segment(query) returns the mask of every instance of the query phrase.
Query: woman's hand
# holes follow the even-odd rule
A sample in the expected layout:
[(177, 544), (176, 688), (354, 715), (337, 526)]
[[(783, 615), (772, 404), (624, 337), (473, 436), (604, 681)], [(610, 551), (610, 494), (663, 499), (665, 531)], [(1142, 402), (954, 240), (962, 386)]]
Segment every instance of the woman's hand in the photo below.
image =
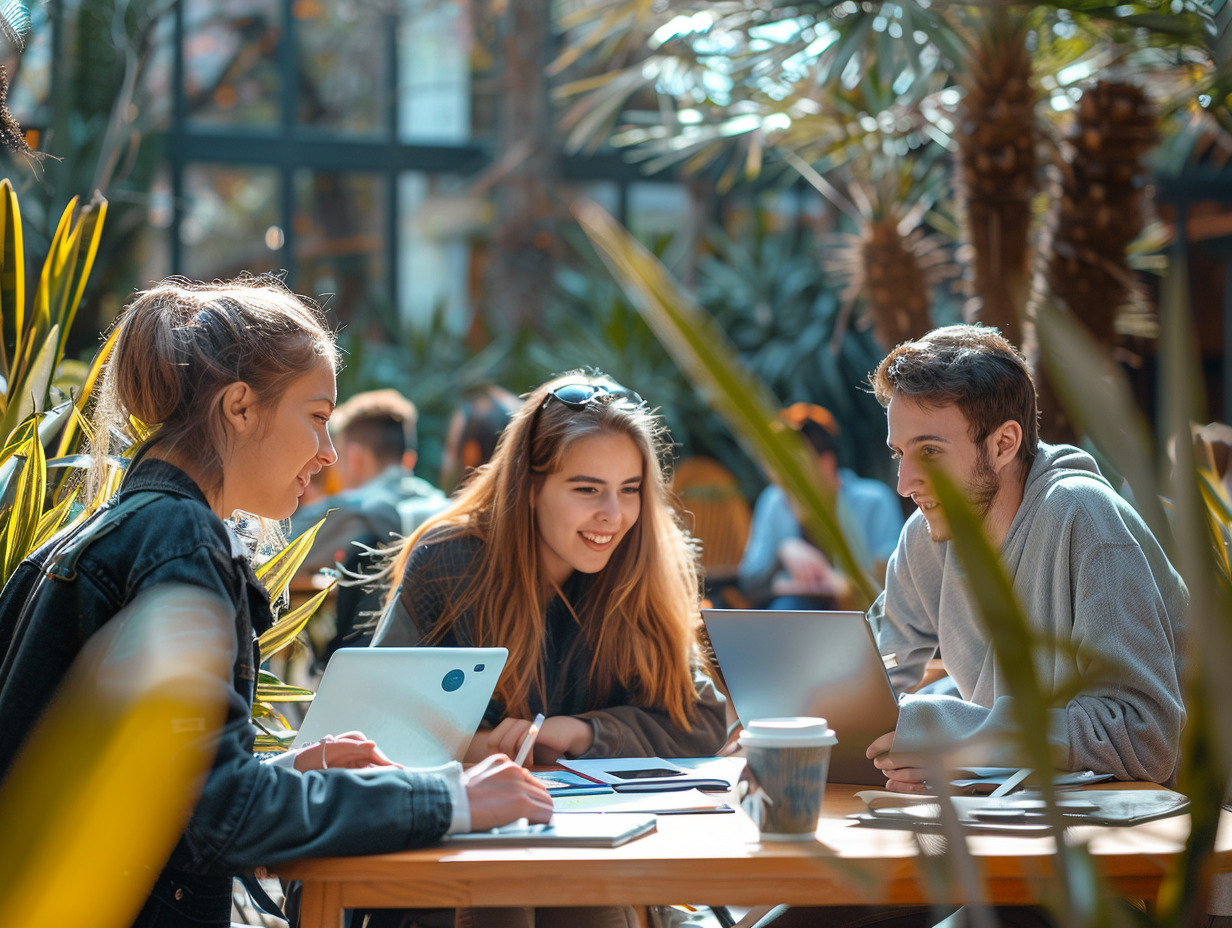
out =
[(482, 831), (523, 818), (532, 823), (546, 823), (551, 819), (553, 809), (552, 800), (544, 786), (523, 767), (516, 765), (507, 756), (492, 756), (465, 770), (462, 781), (470, 805), (471, 831)]
[[(566, 754), (575, 756), (585, 753), (594, 742), (594, 730), (588, 721), (571, 716), (554, 716), (545, 720), (540, 729), (534, 747), (534, 762), (541, 764), (554, 764), (557, 759)], [(503, 720), (494, 728), (487, 732), (480, 732), (475, 741), (487, 736), (483, 741), (483, 749), (487, 756), (502, 754), (512, 757), (516, 755), (532, 724), (531, 720), (510, 717)]]
[(320, 741), (309, 745), (299, 751), (292, 763), (299, 772), (335, 768), (358, 769), (377, 766), (399, 767), (380, 751), (375, 742), (365, 737), (362, 732), (352, 731), (337, 735), (328, 735)]
[(552, 716), (543, 723), (534, 747), (536, 763), (553, 764), (563, 755), (580, 756), (590, 749), (594, 741), (594, 729), (589, 721), (571, 716)]

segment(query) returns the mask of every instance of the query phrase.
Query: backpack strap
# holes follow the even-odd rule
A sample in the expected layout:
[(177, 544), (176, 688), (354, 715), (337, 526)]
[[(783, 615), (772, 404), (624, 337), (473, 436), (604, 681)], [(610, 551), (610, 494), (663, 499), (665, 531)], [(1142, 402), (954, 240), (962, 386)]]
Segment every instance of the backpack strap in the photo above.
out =
[(117, 527), (128, 516), (167, 494), (150, 490), (128, 494), (105, 507), (87, 524), (73, 533), (53, 552), (45, 566), (45, 573), (55, 579), (70, 581), (75, 579), (77, 562), (88, 546)]

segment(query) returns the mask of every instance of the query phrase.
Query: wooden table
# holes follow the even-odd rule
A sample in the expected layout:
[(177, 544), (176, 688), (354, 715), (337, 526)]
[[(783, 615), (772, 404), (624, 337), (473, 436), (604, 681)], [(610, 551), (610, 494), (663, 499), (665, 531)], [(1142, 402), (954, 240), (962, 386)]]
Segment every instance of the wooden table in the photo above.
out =
[[(783, 903), (799, 905), (896, 904), (970, 901), (956, 884), (943, 892), (944, 899), (923, 879), (922, 856), (946, 853), (942, 836), (858, 826), (844, 816), (863, 807), (854, 794), (860, 787), (829, 785), (816, 842), (801, 844), (760, 844), (755, 826), (743, 813), (659, 816), (657, 832), (615, 849), (555, 848), (433, 848), (377, 856), (304, 860), (277, 867), (278, 875), (304, 881), (301, 921), (304, 928), (337, 928), (344, 908), (497, 906), (709, 904), (753, 905)], [(1180, 851), (1190, 823), (1185, 815), (1127, 828), (1073, 827), (1067, 832), (1075, 841), (1087, 842), (1112, 890), (1128, 897), (1154, 899), (1162, 878)], [(1054, 845), (1050, 837), (972, 836), (968, 844), (979, 865), (986, 902), (1000, 904), (1037, 903), (1049, 893)], [(1223, 812), (1215, 868), (1232, 871), (1232, 813)]]

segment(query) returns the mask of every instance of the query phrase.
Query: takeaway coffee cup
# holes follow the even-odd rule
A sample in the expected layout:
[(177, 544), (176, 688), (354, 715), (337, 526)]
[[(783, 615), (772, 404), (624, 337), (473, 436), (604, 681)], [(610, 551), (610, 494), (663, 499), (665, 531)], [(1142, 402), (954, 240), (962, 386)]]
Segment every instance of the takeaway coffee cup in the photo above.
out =
[(744, 806), (758, 825), (762, 841), (807, 841), (813, 839), (818, 823), (827, 777), (831, 748), (838, 741), (824, 718), (791, 717), (752, 720), (740, 735), (739, 741), (745, 751), (749, 770), (755, 783)]

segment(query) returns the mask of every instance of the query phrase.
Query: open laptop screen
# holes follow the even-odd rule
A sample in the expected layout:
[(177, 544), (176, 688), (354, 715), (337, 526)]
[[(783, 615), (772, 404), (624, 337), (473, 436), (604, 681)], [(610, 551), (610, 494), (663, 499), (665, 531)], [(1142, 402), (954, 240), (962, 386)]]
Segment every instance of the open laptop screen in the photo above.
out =
[(885, 778), (864, 755), (871, 741), (896, 728), (899, 707), (864, 613), (856, 612), (703, 609), (703, 619), (734, 708), (742, 724), (757, 718), (812, 716), (825, 718), (839, 740), (831, 755), (829, 778), (832, 782), (885, 786)]

